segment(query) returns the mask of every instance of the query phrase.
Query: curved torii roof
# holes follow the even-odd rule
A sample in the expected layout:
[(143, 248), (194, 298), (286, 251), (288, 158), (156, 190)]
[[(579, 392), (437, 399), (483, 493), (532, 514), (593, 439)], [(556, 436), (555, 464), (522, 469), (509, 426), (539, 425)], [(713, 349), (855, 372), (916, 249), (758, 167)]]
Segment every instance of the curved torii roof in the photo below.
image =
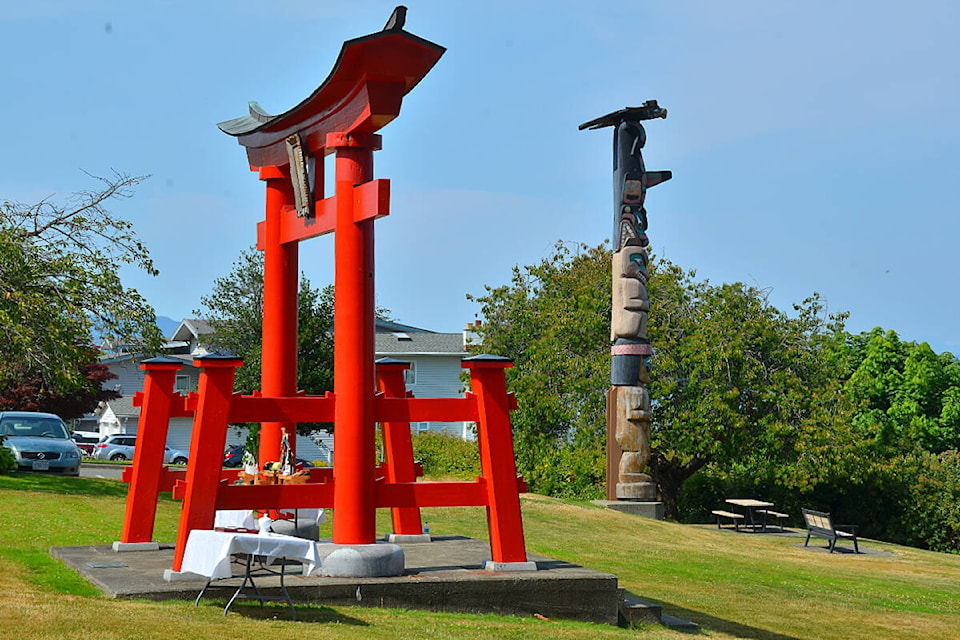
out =
[(269, 115), (255, 102), (249, 103), (249, 115), (219, 123), (220, 130), (237, 138), (239, 143), (246, 148), (251, 168), (289, 165), (286, 138), (299, 133), (302, 142), (312, 155), (327, 154), (325, 147), (327, 133), (374, 133), (399, 115), (402, 98), (429, 72), (445, 51), (444, 47), (403, 30), (405, 9), (398, 6), (384, 30), (344, 42), (333, 69), (321, 85), (308, 97), (295, 107), (279, 115)]

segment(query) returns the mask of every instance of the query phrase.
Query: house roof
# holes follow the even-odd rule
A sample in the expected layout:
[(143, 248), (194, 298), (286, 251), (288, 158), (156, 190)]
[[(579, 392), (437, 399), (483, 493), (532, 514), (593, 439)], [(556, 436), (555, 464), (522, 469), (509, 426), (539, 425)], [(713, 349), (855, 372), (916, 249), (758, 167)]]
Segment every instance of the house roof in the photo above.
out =
[[(462, 333), (439, 333), (418, 327), (388, 320), (375, 319), (375, 351), (378, 356), (402, 354), (413, 355), (467, 355), (463, 342), (464, 338)], [(194, 354), (176, 353), (177, 347), (183, 348), (205, 336), (215, 332), (206, 320), (195, 318), (184, 318), (170, 337), (165, 350), (165, 356), (182, 360), (186, 366), (193, 366)], [(143, 359), (142, 354), (124, 353), (101, 356), (100, 361), (106, 364), (131, 360), (136, 361)]]
[(403, 332), (410, 333), (436, 333), (425, 329), (403, 324), (398, 322), (376, 318), (375, 321), (375, 332), (379, 333)]
[(375, 351), (377, 356), (406, 354), (411, 355), (466, 355), (463, 343), (463, 336), (459, 333), (409, 332), (396, 331), (389, 333), (378, 332), (375, 336)]
[[(138, 363), (149, 358), (141, 354), (126, 353), (117, 355), (101, 356), (98, 361), (102, 364), (113, 364), (128, 361)], [(185, 366), (194, 366), (193, 362), (196, 356), (189, 354), (166, 353), (162, 355), (168, 358), (172, 358), (183, 361)]]
[(107, 401), (106, 404), (112, 411), (117, 418), (132, 417), (138, 417), (140, 414), (140, 407), (133, 406), (132, 400), (132, 396), (122, 396), (122, 397)]
[(195, 318), (184, 318), (170, 337), (170, 341), (186, 341), (195, 340), (205, 335), (212, 334), (214, 330), (206, 320)]

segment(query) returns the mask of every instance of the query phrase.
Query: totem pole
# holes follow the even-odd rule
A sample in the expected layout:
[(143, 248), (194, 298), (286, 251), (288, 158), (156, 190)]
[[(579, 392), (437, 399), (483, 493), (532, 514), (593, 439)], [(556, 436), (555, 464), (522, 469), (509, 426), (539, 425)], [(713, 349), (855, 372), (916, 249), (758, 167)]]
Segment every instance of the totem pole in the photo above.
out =
[(628, 107), (580, 125), (579, 130), (614, 127), (613, 154), (614, 200), (611, 342), (611, 386), (607, 404), (608, 456), (607, 498), (611, 500), (652, 501), (656, 499), (656, 486), (644, 472), (650, 457), (649, 433), (652, 416), (648, 382), (653, 350), (647, 335), (647, 322), (650, 305), (648, 294), (647, 214), (644, 205), (646, 190), (671, 178), (671, 171), (646, 171), (642, 155), (647, 136), (640, 121), (666, 117), (668, 112), (651, 99), (639, 107)]

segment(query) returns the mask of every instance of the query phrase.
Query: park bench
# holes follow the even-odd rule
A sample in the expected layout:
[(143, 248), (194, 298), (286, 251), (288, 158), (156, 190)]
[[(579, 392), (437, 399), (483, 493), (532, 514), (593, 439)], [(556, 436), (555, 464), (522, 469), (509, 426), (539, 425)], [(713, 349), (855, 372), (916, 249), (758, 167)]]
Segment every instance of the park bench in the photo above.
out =
[(830, 540), (829, 551), (833, 553), (837, 540), (844, 539), (852, 540), (855, 552), (859, 553), (857, 538), (855, 531), (856, 527), (852, 525), (835, 525), (829, 513), (802, 508), (802, 512), (808, 532), (804, 547), (808, 545), (811, 535)]
[(723, 510), (713, 510), (711, 513), (717, 516), (717, 525), (718, 529), (721, 528), (721, 519), (725, 518), (731, 520), (736, 530), (739, 531), (739, 522), (744, 520), (744, 515)]
[(788, 517), (788, 514), (782, 513), (768, 509), (763, 509), (756, 512), (763, 515), (764, 525), (764, 529), (766, 529), (766, 523), (768, 518), (776, 518), (780, 532), (784, 531), (783, 523), (784, 519)]

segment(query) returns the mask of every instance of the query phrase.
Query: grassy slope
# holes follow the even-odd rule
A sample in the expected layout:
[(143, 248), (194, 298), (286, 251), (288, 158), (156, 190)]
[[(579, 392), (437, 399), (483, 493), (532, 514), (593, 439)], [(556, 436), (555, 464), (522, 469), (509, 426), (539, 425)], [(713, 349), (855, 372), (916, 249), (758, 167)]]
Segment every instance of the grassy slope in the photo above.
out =
[[(616, 574), (622, 586), (643, 599), (661, 602), (667, 612), (702, 623), (705, 635), (714, 638), (943, 638), (960, 636), (960, 557), (870, 542), (864, 547), (890, 555), (825, 554), (802, 549), (802, 538), (744, 534), (653, 521), (530, 495), (523, 500), (528, 550)], [(88, 584), (47, 555), (50, 545), (107, 544), (119, 536), (126, 487), (117, 481), (0, 475), (0, 501), (6, 521), (0, 532), (0, 638), (83, 638), (91, 640), (114, 638), (302, 638), (307, 624), (312, 638), (678, 638), (690, 636), (656, 627), (626, 630), (560, 621), (354, 608), (300, 607), (303, 624), (286, 621), (284, 612), (269, 608), (265, 617), (254, 606), (223, 618), (215, 606), (195, 608), (189, 603), (153, 603), (106, 601)], [(481, 508), (424, 510), (432, 532), (487, 537)], [(178, 504), (161, 501), (155, 539), (173, 540)]]

